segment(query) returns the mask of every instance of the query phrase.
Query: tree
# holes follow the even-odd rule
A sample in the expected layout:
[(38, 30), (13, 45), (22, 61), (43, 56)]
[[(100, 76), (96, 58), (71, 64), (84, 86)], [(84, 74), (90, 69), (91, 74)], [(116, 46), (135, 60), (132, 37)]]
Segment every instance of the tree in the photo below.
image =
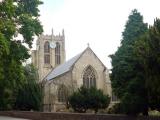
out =
[(110, 56), (112, 60), (112, 72), (111, 76), (112, 86), (114, 93), (119, 97), (121, 102), (121, 106), (123, 107), (123, 111), (128, 114), (137, 114), (141, 112), (145, 115), (149, 114), (148, 113), (148, 108), (147, 89), (145, 83), (144, 71), (142, 67), (139, 63), (135, 53), (134, 50), (134, 45), (138, 38), (146, 33), (148, 29), (147, 24), (143, 23), (143, 18), (137, 10), (133, 10), (131, 14), (129, 15), (128, 20), (125, 26), (124, 32), (122, 34), (122, 38), (121, 45), (118, 49), (115, 54)]
[(154, 22), (153, 26), (151, 26), (150, 25), (149, 30), (142, 38), (137, 41), (135, 46), (136, 46), (135, 50), (136, 54), (139, 59), (139, 64), (141, 65), (145, 72), (144, 75), (146, 79), (146, 84), (145, 84), (148, 90), (148, 98), (149, 104), (151, 109), (156, 109), (160, 111), (160, 77), (159, 73), (160, 69), (160, 53), (159, 55), (160, 47), (160, 19), (156, 19)]
[(26, 81), (24, 85), (23, 83), (23, 86), (18, 90), (18, 94), (16, 99), (15, 108), (19, 110), (40, 110), (42, 106), (42, 87), (40, 83), (38, 83), (38, 75), (37, 71), (34, 67), (33, 65), (26, 65), (24, 68), (24, 72)]
[[(24, 77), (22, 62), (23, 62), (31, 56), (28, 53), (28, 49), (22, 44), (24, 44), (28, 45), (31, 49), (32, 42), (35, 35), (37, 36), (42, 33), (43, 30), (41, 25), (38, 19), (39, 15), (38, 5), (42, 4), (43, 3), (39, 0), (5, 0), (1, 2), (0, 3), (0, 95), (1, 93), (0, 102), (0, 110), (12, 109), (14, 105), (15, 102), (18, 89), (22, 86), (25, 80)], [(23, 36), (21, 40), (20, 37), (15, 37), (17, 36)]]
[(88, 108), (91, 109), (93, 109), (95, 112), (96, 114), (98, 111), (98, 109), (103, 109), (107, 108), (110, 102), (110, 97), (108, 95), (104, 95), (102, 90), (98, 89), (94, 88), (96, 87), (92, 87), (89, 89), (89, 93), (87, 99)]
[(96, 114), (98, 111), (98, 109), (103, 109), (107, 108), (110, 102), (110, 99), (108, 95), (104, 95), (102, 91), (97, 89), (93, 87), (89, 88), (86, 88), (82, 86), (78, 91), (74, 92), (69, 98), (69, 103), (74, 110), (74, 111), (79, 112), (86, 112), (87, 109), (93, 109), (95, 112)]
[(69, 97), (68, 99), (69, 101), (70, 106), (75, 110), (73, 111), (80, 112), (86, 112), (86, 111), (88, 108), (86, 98), (87, 95), (88, 97), (88, 92), (87, 88), (83, 87), (82, 87), (79, 89), (70, 96)]

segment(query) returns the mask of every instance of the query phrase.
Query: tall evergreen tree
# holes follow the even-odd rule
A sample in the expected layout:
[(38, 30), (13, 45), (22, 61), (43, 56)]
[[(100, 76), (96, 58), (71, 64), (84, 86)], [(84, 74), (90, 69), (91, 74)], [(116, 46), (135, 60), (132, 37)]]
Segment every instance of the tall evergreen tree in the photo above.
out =
[(150, 59), (146, 59), (147, 63), (148, 63), (147, 66), (147, 70), (148, 72), (147, 71), (148, 77), (147, 75), (147, 80), (146, 84), (148, 89), (150, 90), (148, 90), (149, 98), (149, 102), (152, 109), (156, 109), (160, 111), (160, 72), (159, 74), (160, 68), (160, 19), (156, 19), (154, 22), (154, 24), (151, 28), (150, 26), (149, 33), (149, 37), (148, 41), (149, 51), (148, 58)]
[(143, 18), (141, 14), (135, 10), (133, 10), (130, 15), (129, 14), (128, 20), (125, 26), (124, 32), (122, 34), (122, 38), (121, 45), (118, 49), (114, 55), (111, 55), (112, 63), (112, 71), (111, 78), (113, 90), (115, 93), (120, 99), (124, 111), (128, 114), (139, 114), (137, 113), (143, 112), (143, 114), (147, 115), (148, 111), (148, 107), (147, 94), (145, 86), (145, 80), (144, 75), (143, 77), (144, 72), (140, 65), (138, 64), (137, 60), (138, 60), (135, 54), (134, 49), (134, 45), (138, 38), (144, 34), (148, 30), (147, 25), (148, 24), (143, 23)]
[(136, 42), (136, 49), (135, 47), (137, 57), (139, 58), (139, 64), (141, 65), (145, 72), (144, 77), (145, 75), (146, 80), (146, 84), (145, 84), (148, 89), (148, 94), (149, 104), (151, 109), (156, 109), (160, 111), (160, 75), (159, 73), (160, 69), (160, 19), (156, 19), (154, 22), (153, 26), (150, 26), (149, 29), (148, 33)]
[[(38, 21), (39, 14), (38, 5), (42, 4), (43, 3), (39, 0), (3, 0), (0, 4), (0, 96), (0, 110), (11, 109), (13, 107), (17, 93), (18, 88), (22, 85), (25, 79), (24, 78), (22, 63), (23, 62), (30, 57), (28, 53), (28, 49), (24, 46), (23, 45), (24, 43), (30, 47), (31, 47), (33, 39), (34, 36), (37, 35), (41, 34), (43, 30), (39, 20)], [(22, 36), (22, 39), (18, 38), (17, 40), (16, 36), (18, 35)]]

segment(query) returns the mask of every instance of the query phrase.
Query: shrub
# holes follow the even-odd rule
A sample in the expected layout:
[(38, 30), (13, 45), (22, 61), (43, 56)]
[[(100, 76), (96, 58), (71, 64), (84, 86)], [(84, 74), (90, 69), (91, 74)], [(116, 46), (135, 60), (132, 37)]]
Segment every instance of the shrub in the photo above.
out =
[(95, 111), (96, 114), (98, 111), (98, 109), (103, 109), (107, 108), (110, 102), (110, 99), (108, 95), (104, 95), (103, 91), (101, 90), (99, 90), (93, 87), (89, 88), (82, 87), (80, 88), (69, 97), (69, 102), (70, 106), (75, 110), (73, 111), (80, 112), (86, 112), (87, 109), (91, 109)]
[(115, 104), (110, 108), (108, 109), (107, 113), (110, 114), (124, 114), (124, 113), (121, 103), (117, 103)]

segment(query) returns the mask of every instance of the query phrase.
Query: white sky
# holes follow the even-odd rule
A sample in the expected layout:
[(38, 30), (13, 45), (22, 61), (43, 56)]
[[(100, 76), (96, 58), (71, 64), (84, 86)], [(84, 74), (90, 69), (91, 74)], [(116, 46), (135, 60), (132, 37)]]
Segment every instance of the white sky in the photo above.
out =
[(103, 63), (109, 68), (111, 68), (110, 59), (108, 55), (112, 54), (116, 51), (118, 46), (120, 45), (121, 35), (124, 29), (124, 26), (127, 20), (129, 15), (134, 8), (138, 9), (138, 11), (142, 14), (144, 18), (144, 22), (151, 24), (153, 24), (154, 18), (159, 17), (160, 15), (160, 0), (43, 0), (44, 4), (39, 7), (41, 16), (40, 19), (44, 28), (44, 34), (51, 34), (51, 29), (54, 28), (54, 34), (58, 34), (62, 31), (63, 27), (65, 31), (66, 43), (66, 54), (67, 60), (81, 52), (87, 47), (88, 42), (90, 46)]

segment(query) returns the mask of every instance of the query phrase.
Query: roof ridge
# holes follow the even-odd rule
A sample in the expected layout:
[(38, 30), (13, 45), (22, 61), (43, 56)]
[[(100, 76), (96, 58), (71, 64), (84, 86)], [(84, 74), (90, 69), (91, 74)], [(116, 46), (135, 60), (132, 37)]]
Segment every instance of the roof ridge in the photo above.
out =
[(82, 55), (80, 54), (84, 54), (82, 53), (84, 52), (80, 53), (70, 59), (62, 64), (53, 69), (46, 77), (45, 79), (50, 80), (54, 78), (67, 72), (70, 71), (70, 70), (72, 67), (80, 57)]

